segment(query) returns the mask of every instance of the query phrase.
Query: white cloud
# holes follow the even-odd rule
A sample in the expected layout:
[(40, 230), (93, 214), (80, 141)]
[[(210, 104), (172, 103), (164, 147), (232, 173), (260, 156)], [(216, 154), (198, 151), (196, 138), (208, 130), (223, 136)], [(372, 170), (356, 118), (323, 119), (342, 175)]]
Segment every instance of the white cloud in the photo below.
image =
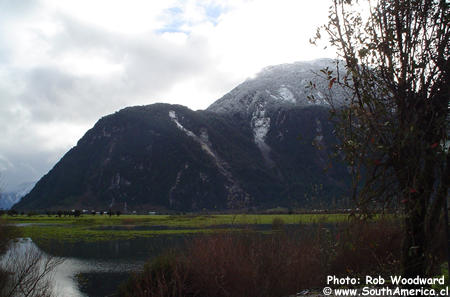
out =
[(102, 28), (109, 31), (131, 34), (138, 34), (163, 26), (165, 21), (161, 17), (164, 10), (176, 5), (177, 1), (169, 0), (129, 0), (125, 1), (121, 0), (75, 0), (44, 0), (44, 5), (50, 9), (53, 13), (74, 16), (81, 22), (98, 27)]
[[(308, 41), (317, 26), (326, 22), (326, 1), (319, 1), (313, 6), (309, 1), (307, 6), (304, 1), (278, 0), (280, 1), (261, 0), (245, 3), (240, 9), (231, 11), (223, 17), (217, 27), (210, 33), (211, 37), (212, 50), (218, 57), (220, 67), (229, 71), (233, 69), (240, 69), (235, 72), (253, 73), (268, 65), (284, 63), (299, 60), (308, 60), (323, 57), (324, 53), (310, 45)], [(312, 9), (318, 9), (318, 13)]]
[(327, 22), (327, 1), (271, 0), (127, 0), (40, 0), (2, 0), (0, 5), (0, 124), (5, 128), (0, 131), (0, 150), (2, 154), (0, 170), (7, 183), (12, 185), (43, 175), (59, 159), (98, 118), (130, 105), (150, 104), (158, 101), (181, 104), (194, 109), (203, 109), (248, 77), (268, 65), (318, 58), (330, 54), (310, 45), (308, 41), (317, 25)]

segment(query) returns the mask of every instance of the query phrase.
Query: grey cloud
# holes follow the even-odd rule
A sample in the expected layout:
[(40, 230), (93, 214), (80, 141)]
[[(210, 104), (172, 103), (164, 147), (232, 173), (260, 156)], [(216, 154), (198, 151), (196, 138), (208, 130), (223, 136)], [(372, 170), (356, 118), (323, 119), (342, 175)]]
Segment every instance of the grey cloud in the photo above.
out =
[[(78, 122), (78, 121), (91, 120), (98, 117), (106, 100), (113, 95), (108, 92), (115, 92), (109, 88), (105, 88), (100, 82), (84, 77), (78, 77), (54, 67), (39, 67), (32, 70), (25, 75), (26, 88), (22, 95), (18, 98), (23, 105), (31, 112), (31, 122), (49, 122), (57, 120), (71, 121)], [(99, 94), (102, 89), (103, 93)]]
[(34, 10), (40, 6), (40, 5), (39, 1), (33, 0), (19, 0), (21, 1), (13, 0), (0, 0), (0, 16), (3, 18), (14, 18), (18, 16), (22, 16), (21, 17), (25, 14), (33, 12)]
[(60, 58), (69, 51), (96, 54), (100, 53), (108, 59), (123, 66), (123, 72), (106, 79), (101, 77), (74, 75), (70, 70), (60, 67), (43, 65), (28, 70), (9, 68), (10, 75), (19, 76), (25, 87), (23, 93), (14, 99), (29, 110), (33, 121), (71, 120), (75, 121), (92, 120), (100, 116), (130, 104), (143, 103), (141, 98), (146, 97), (146, 103), (151, 103), (158, 99), (167, 100), (171, 98), (156, 98), (162, 93), (181, 80), (209, 71), (208, 68), (212, 63), (206, 50), (206, 41), (200, 39), (190, 38), (186, 47), (177, 46), (172, 44), (153, 33), (149, 33), (144, 36), (128, 36), (121, 34), (112, 33), (77, 22), (73, 19), (61, 17), (64, 30), (49, 41), (51, 55)]
[[(60, 23), (62, 31), (49, 39), (36, 33), (36, 38), (42, 38), (49, 46), (48, 53), (57, 61), (69, 52), (76, 52), (88, 55), (101, 55), (107, 59), (123, 66), (123, 71), (107, 78), (103, 77), (77, 75), (55, 63), (51, 65), (42, 64), (24, 69), (15, 68), (8, 64), (8, 56), (3, 60), (0, 56), (0, 67), (3, 67), (5, 75), (19, 82), (22, 90), (19, 95), (11, 90), (13, 85), (0, 84), (0, 124), (8, 127), (0, 133), (0, 154), (4, 159), (0, 159), (0, 171), (4, 167), (3, 177), (11, 187), (21, 182), (34, 180), (49, 170), (68, 148), (48, 149), (45, 144), (46, 139), (36, 134), (36, 125), (63, 122), (91, 126), (102, 116), (129, 105), (153, 103), (157, 101), (172, 99), (161, 97), (163, 93), (181, 81), (197, 77), (212, 77), (219, 78), (227, 88), (230, 84), (213, 68), (214, 63), (208, 52), (207, 41), (197, 37), (188, 37), (187, 44), (182, 47), (169, 42), (156, 33), (150, 32), (137, 36), (115, 33), (83, 23), (63, 15), (54, 15), (55, 20)], [(0, 37), (0, 53), (8, 47), (5, 40)], [(193, 98), (186, 98), (186, 102), (178, 102), (183, 105)], [(212, 86), (207, 79), (204, 86)]]
[(55, 52), (67, 50), (68, 48), (96, 52), (100, 51), (109, 58), (116, 62), (121, 62), (125, 63), (126, 70), (127, 75), (139, 81), (140, 79), (154, 82), (158, 86), (170, 84), (181, 76), (189, 74), (194, 75), (200, 72), (205, 71), (212, 62), (207, 51), (207, 41), (200, 38), (189, 37), (185, 46), (179, 46), (165, 40), (159, 35), (153, 32), (149, 32), (135, 36), (109, 32), (98, 28), (94, 28), (67, 17), (61, 17), (61, 22), (64, 26), (65, 32), (56, 37), (53, 42), (55, 45)]
[(63, 152), (57, 152), (59, 153), (45, 151), (35, 152), (31, 151), (26, 154), (13, 152), (8, 155), (8, 159), (7, 161), (9, 164), (5, 164), (6, 162), (0, 158), (0, 166), (3, 167), (6, 165), (6, 170), (0, 174), (2, 174), (0, 180), (2, 190), (7, 190), (12, 188), (18, 184), (24, 182), (32, 182), (36, 181), (51, 169), (55, 163), (63, 154)]
[[(162, 93), (178, 81), (206, 72), (212, 63), (208, 57), (205, 41), (197, 39), (190, 39), (187, 47), (176, 46), (164, 40), (158, 35), (150, 33), (145, 36), (134, 37), (111, 33), (79, 23), (66, 18), (63, 22), (65, 30), (57, 35), (51, 43), (53, 47), (50, 52), (57, 56), (62, 56), (67, 50), (96, 54), (100, 53), (113, 61), (123, 66), (123, 72), (108, 79), (75, 75), (66, 69), (45, 66), (32, 69), (25, 75), (26, 89), (20, 100), (30, 108), (34, 119), (41, 121), (62, 118), (76, 120), (91, 119), (105, 113), (105, 102), (111, 107), (106, 109), (108, 113), (117, 108), (136, 103), (135, 98), (147, 97), (148, 103), (154, 102), (156, 96)], [(85, 106), (89, 106), (89, 111), (82, 112)], [(170, 98), (159, 98), (163, 100)]]
[(8, 131), (3, 131), (2, 136), (3, 137), (0, 141), (0, 178), (1, 186), (7, 190), (22, 182), (35, 181), (48, 171), (65, 152), (69, 148), (46, 148), (44, 141), (46, 141), (38, 136), (31, 125), (26, 121), (18, 127), (9, 124), (10, 127)]

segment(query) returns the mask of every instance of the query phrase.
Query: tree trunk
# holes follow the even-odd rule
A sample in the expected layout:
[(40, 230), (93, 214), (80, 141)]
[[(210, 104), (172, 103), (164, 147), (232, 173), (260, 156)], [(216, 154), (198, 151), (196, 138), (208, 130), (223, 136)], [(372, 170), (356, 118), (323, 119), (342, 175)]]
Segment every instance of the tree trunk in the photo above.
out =
[(409, 210), (405, 215), (404, 225), (405, 231), (405, 236), (403, 241), (402, 260), (402, 276), (408, 278), (416, 277), (418, 275), (423, 277), (423, 272), (425, 271), (426, 263), (426, 259), (425, 254), (428, 249), (424, 229), (425, 216), (418, 206), (421, 202), (416, 200), (416, 203), (411, 203), (415, 208)]

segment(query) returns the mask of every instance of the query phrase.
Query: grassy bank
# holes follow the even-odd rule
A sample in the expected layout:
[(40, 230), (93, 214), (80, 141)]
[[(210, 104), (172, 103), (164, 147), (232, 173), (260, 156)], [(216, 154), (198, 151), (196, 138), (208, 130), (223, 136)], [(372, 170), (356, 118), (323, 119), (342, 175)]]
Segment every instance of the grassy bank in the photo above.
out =
[(142, 237), (148, 237), (162, 235), (176, 235), (202, 233), (209, 233), (230, 231), (227, 229), (178, 229), (156, 230), (94, 230), (89, 228), (78, 226), (25, 226), (20, 228), (21, 232), (21, 237), (29, 237), (36, 241), (56, 240), (69, 242), (84, 241), (88, 242), (112, 240), (124, 240)]
[(219, 225), (246, 224), (271, 224), (275, 218), (280, 218), (287, 224), (323, 222), (334, 223), (348, 220), (348, 214), (268, 214), (254, 215), (242, 214), (232, 215), (229, 214), (225, 215), (122, 215), (118, 216), (98, 215), (83, 215), (77, 218), (71, 216), (64, 217), (41, 215), (28, 216), (24, 215), (10, 216), (4, 216), (7, 222), (11, 223), (22, 224), (30, 223), (47, 224), (82, 225), (145, 225), (156, 226), (179, 227), (196, 227), (198, 228)]
[(97, 215), (83, 215), (76, 218), (72, 216), (63, 217), (42, 215), (28, 216), (21, 215), (15, 216), (3, 216), (7, 223), (19, 225), (23, 237), (30, 237), (34, 240), (49, 240), (53, 239), (65, 241), (93, 241), (123, 239), (171, 234), (214, 233), (226, 231), (234, 231), (256, 226), (277, 224), (290, 225), (321, 223), (336, 223), (348, 221), (348, 214), (307, 214), (253, 215), (239, 214), (237, 215), (123, 215), (119, 216)]

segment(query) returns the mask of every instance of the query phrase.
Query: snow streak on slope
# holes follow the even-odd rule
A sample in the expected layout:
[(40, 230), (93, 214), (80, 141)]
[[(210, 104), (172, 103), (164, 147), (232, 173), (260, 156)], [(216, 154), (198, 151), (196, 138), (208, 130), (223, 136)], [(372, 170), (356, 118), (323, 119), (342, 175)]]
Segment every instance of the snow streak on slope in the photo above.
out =
[(281, 85), (281, 86), (278, 91), (279, 94), (283, 100), (293, 103), (296, 103), (295, 97), (292, 93), (285, 85)]
[(189, 168), (189, 165), (186, 163), (177, 173), (176, 179), (174, 185), (170, 188), (169, 193), (169, 204), (172, 208), (174, 204), (173, 193), (179, 184), (184, 170)]
[(177, 126), (180, 130), (184, 131), (188, 136), (193, 137), (197, 137), (194, 133), (184, 128), (179, 122), (176, 114), (175, 111), (171, 111), (173, 110), (169, 111), (169, 116), (172, 120)]
[(254, 136), (254, 140), (256, 144), (260, 150), (265, 160), (269, 166), (274, 166), (274, 162), (270, 157), (271, 148), (265, 143), (265, 139), (270, 128), (270, 124), (271, 118), (265, 116), (266, 111), (262, 102), (259, 102), (256, 106), (256, 108), (252, 115), (251, 122), (250, 122), (253, 132)]
[(231, 175), (225, 167), (225, 166), (228, 167), (228, 164), (219, 158), (214, 152), (211, 147), (209, 143), (204, 140), (208, 138), (206, 130), (202, 130), (202, 137), (198, 137), (196, 134), (191, 131), (187, 129), (182, 125), (181, 125), (175, 112), (175, 111), (170, 110), (172, 111), (169, 111), (169, 116), (173, 122), (177, 125), (177, 127), (188, 135), (188, 136), (193, 138), (196, 142), (200, 144), (201, 147), (215, 162), (220, 171), (223, 172), (228, 173), (225, 175)]
[(318, 119), (316, 119), (316, 133), (317, 133), (313, 141), (318, 145), (322, 146), (324, 145), (323, 140), (324, 136), (323, 135), (322, 128), (322, 124), (320, 120)]
[[(225, 186), (229, 194), (228, 197), (229, 202), (233, 202), (237, 200), (243, 200), (247, 199), (249, 195), (241, 188), (239, 184), (234, 178), (229, 170), (230, 166), (216, 154), (212, 148), (206, 128), (202, 128), (201, 131), (200, 137), (191, 131), (185, 128), (179, 121), (175, 111), (171, 110), (170, 109), (169, 114), (170, 119), (175, 123), (177, 127), (195, 140), (201, 147), (213, 160), (219, 171), (226, 179), (228, 183)], [(179, 183), (179, 178), (177, 174), (177, 179), (176, 183)]]

